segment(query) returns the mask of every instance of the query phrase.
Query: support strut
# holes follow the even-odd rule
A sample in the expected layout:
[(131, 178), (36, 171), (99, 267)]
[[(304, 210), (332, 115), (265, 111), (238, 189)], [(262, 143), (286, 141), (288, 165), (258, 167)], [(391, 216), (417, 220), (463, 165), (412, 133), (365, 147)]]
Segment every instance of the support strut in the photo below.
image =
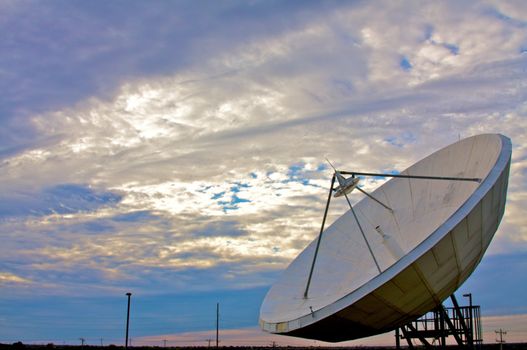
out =
[(357, 186), (356, 189), (360, 191), (360, 192), (364, 194), (376, 202), (381, 205), (388, 210), (393, 213), (393, 209), (389, 207), (385, 204), (379, 200), (375, 198), (375, 197), (364, 190)]
[(340, 171), (341, 174), (347, 175), (358, 176), (356, 175), (363, 176), (383, 177), (404, 178), (421, 179), (438, 180), (459, 181), (463, 181), (476, 182), (481, 183), (482, 179), (480, 178), (474, 178), (452, 177), (429, 176), (417, 175), (410, 175), (396, 174), (378, 173), (358, 172)]
[(332, 195), (335, 178), (335, 173), (332, 178), (325, 210), (320, 231), (317, 241), (312, 263), (306, 287), (304, 294), (304, 299), (308, 299), (308, 293), (317, 257), (320, 244), (323, 234), (325, 223)]
[(366, 237), (362, 227), (354, 210), (353, 206), (352, 206), (346, 193), (344, 192), (345, 197), (348, 204), (351, 210), (361, 233), (370, 253), (379, 272), (379, 273), (383, 273), (382, 272), (376, 258), (368, 241)]

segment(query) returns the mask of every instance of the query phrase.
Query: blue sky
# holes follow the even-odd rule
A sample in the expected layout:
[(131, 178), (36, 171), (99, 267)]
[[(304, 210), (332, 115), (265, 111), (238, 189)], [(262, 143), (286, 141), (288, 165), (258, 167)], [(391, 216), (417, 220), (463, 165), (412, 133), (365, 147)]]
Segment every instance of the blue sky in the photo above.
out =
[[(512, 322), (527, 318), (525, 267), (527, 263), (527, 107), (527, 6), (523, 1), (367, 2), (264, 1), (154, 2), (128, 1), (1, 1), (0, 9), (0, 173), (0, 342), (45, 341), (76, 343), (81, 336), (96, 344), (102, 339), (122, 344), (125, 291), (133, 292), (132, 337), (143, 342), (204, 340), (211, 336), (216, 302), (222, 303), (222, 324), (234, 342), (270, 343), (256, 328), (260, 301), (280, 272), (317, 234), (331, 174), (325, 156), (340, 168), (367, 171), (400, 171), (439, 148), (465, 137), (486, 132), (505, 134), (513, 140), (513, 156), (506, 213), (487, 255), (460, 292), (472, 291), (487, 320), (487, 341), (493, 342), (493, 327), (509, 328), (508, 338), (527, 341), (527, 328), (516, 329)], [(346, 210), (342, 202), (331, 209), (330, 221)], [(370, 190), (383, 183), (380, 179), (363, 182)], [(282, 344), (295, 341), (278, 338)]]

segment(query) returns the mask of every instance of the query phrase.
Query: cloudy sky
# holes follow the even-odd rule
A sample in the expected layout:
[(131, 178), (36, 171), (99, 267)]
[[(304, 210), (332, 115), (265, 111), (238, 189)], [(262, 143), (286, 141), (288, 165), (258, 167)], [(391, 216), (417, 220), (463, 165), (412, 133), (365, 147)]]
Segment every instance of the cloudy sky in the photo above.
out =
[[(267, 290), (291, 260), (318, 234), (331, 172), (323, 158), (328, 157), (342, 169), (362, 171), (401, 171), (426, 155), (461, 138), (482, 133), (502, 133), (512, 139), (513, 151), (506, 215), (482, 263), (458, 293), (470, 291), (482, 309), (487, 342), (494, 342), (494, 329), (509, 329), (506, 339), (527, 341), (527, 326), (517, 327), (518, 321), (527, 319), (527, 215), (527, 4), (523, 1), (348, 1), (68, 1), (0, 1), (0, 342), (35, 341), (78, 344), (81, 336), (91, 343), (123, 343), (127, 291), (133, 292), (131, 333), (136, 342), (195, 341), (202, 345), (213, 336), (216, 302), (221, 304), (221, 326), (240, 343), (268, 344), (272, 339), (283, 345), (294, 340), (266, 337), (257, 330), (258, 309)], [(329, 214), (332, 221), (343, 212), (344, 203), (336, 203)], [(363, 186), (372, 190), (382, 182), (368, 179)]]

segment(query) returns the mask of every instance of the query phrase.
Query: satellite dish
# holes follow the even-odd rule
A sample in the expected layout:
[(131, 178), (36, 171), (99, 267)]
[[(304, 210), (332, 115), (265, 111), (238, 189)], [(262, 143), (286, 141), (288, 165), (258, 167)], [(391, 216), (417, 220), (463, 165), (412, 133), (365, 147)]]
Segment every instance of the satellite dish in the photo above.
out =
[[(500, 134), (486, 134), (467, 138), (446, 147), (421, 160), (381, 186), (354, 206), (334, 222), (293, 261), (267, 293), (260, 310), (260, 325), (263, 330), (273, 333), (334, 342), (350, 340), (387, 332), (414, 320), (438, 306), (460, 286), (476, 268), (496, 231), (504, 212), (512, 148), (510, 139)], [(314, 264), (315, 250), (319, 256)], [(311, 287), (305, 288), (309, 277)], [(455, 181), (460, 178), (472, 181)]]

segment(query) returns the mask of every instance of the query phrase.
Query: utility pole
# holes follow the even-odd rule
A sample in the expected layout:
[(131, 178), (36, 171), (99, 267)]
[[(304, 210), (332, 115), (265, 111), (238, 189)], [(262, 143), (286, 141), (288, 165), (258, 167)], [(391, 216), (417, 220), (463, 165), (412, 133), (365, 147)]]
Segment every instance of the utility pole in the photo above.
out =
[(220, 347), (219, 346), (219, 302), (217, 303), (216, 314), (216, 348)]
[(100, 338), (100, 344), (102, 348), (103, 346), (103, 338)]
[(507, 333), (508, 332), (504, 331), (500, 328), (498, 332), (498, 330), (495, 330), (495, 333), (498, 334), (499, 334), (499, 339), (496, 339), (496, 342), (500, 344), (500, 350), (504, 349), (503, 348), (503, 343), (505, 343), (505, 340), (503, 339), (503, 335), (506, 335)]
[(80, 341), (81, 339), (81, 348), (83, 349), (85, 342), (85, 338), (81, 338), (83, 337), (79, 338)]
[(163, 341), (164, 345), (164, 347), (166, 347), (167, 341), (165, 338)]
[(125, 348), (126, 349), (128, 349), (128, 343), (129, 329), (129, 325), (130, 307), (130, 300), (132, 293), (128, 292), (126, 294), (128, 298), (127, 314), (126, 329)]
[(208, 343), (208, 348), (210, 348), (212, 339), (206, 339), (206, 340)]

